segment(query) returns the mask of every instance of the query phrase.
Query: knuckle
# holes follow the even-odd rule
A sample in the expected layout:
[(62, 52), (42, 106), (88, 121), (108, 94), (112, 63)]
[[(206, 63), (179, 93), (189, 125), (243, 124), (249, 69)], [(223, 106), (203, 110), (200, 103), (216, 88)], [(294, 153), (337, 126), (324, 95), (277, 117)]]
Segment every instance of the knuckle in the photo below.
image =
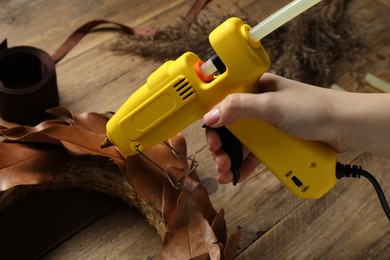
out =
[(226, 104), (225, 108), (228, 113), (231, 113), (240, 109), (241, 105), (241, 101), (239, 95), (235, 94), (229, 94), (226, 99)]
[(283, 117), (281, 111), (281, 104), (279, 100), (278, 101), (278, 96), (273, 92), (266, 92), (268, 93), (261, 94), (262, 112), (262, 117), (267, 121), (275, 125), (279, 124)]
[(265, 109), (266, 108), (271, 108), (273, 107), (275, 103), (275, 99), (274, 96), (272, 92), (269, 92), (261, 94), (262, 101), (261, 99), (261, 101)]
[(229, 94), (226, 98), (223, 107), (223, 111), (221, 115), (221, 120), (226, 124), (232, 123), (239, 119), (241, 106), (242, 106), (240, 96), (236, 94)]

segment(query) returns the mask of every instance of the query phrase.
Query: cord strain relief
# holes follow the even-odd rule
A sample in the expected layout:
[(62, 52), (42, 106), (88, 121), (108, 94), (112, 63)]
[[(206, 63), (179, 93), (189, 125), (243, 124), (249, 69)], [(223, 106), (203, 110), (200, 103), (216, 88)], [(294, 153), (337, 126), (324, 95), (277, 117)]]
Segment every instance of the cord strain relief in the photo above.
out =
[(346, 164), (344, 164), (337, 162), (336, 167), (336, 175), (337, 179), (339, 179), (343, 177), (347, 177), (360, 178), (361, 174), (362, 168), (361, 166)]

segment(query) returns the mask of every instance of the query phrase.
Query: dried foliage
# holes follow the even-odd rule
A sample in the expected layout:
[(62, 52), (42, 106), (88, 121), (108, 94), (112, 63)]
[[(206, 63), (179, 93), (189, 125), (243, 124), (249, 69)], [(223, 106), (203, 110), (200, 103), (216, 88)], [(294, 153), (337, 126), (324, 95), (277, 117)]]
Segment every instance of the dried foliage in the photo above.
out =
[(185, 18), (180, 18), (176, 25), (171, 25), (160, 29), (156, 29), (154, 34), (150, 36), (136, 35), (131, 35), (124, 33), (120, 34), (116, 41), (112, 43), (112, 50), (122, 53), (130, 53), (161, 61), (178, 58), (182, 54), (188, 51), (191, 51), (195, 53), (200, 57), (207, 58), (212, 50), (208, 40), (208, 36), (211, 31), (225, 19), (218, 19), (213, 22), (206, 20), (201, 21), (196, 20), (188, 24)]
[(329, 1), (324, 1), (307, 12), (301, 15), (276, 31), (263, 40), (263, 45), (268, 51), (273, 63), (271, 69), (273, 72), (286, 77), (320, 86), (328, 86), (335, 81), (332, 71), (335, 69), (332, 65), (337, 59), (344, 58), (352, 61), (358, 59), (359, 51), (363, 46), (360, 39), (355, 34), (355, 29), (346, 15), (347, 0), (331, 0)]
[[(26, 126), (10, 123), (0, 124), (0, 132), (5, 139), (0, 144), (0, 210), (15, 200), (12, 195), (31, 192), (31, 187), (52, 188), (58, 189), (76, 187), (102, 192), (122, 199), (139, 209), (157, 230), (163, 239), (163, 247), (161, 253), (163, 258), (198, 259), (233, 259), (238, 246), (239, 235), (235, 234), (228, 239), (223, 209), (219, 213), (213, 208), (206, 190), (200, 183), (195, 171), (183, 179), (189, 167), (188, 162), (162, 143), (144, 151), (146, 155), (165, 168), (175, 180), (181, 180), (182, 184), (179, 190), (174, 189), (163, 173), (158, 170), (141, 156), (126, 157), (114, 147), (102, 149), (100, 145), (105, 137), (105, 127), (108, 117), (95, 113), (74, 114), (66, 108), (60, 107), (48, 110), (56, 119), (45, 121), (36, 126)], [(187, 154), (185, 138), (179, 134), (169, 140), (171, 146), (182, 154)], [(80, 166), (80, 161), (95, 160), (89, 167)], [(112, 162), (118, 167), (112, 168), (107, 160)], [(75, 166), (75, 158), (82, 158)], [(102, 168), (102, 163), (107, 165)]]
[[(321, 3), (286, 24), (263, 39), (262, 43), (272, 59), (271, 71), (283, 76), (296, 80), (317, 85), (326, 86), (334, 82), (332, 71), (332, 63), (336, 60), (343, 57), (354, 60), (358, 49), (363, 47), (358, 38), (354, 33), (354, 29), (346, 14), (347, 0), (328, 0)], [(176, 24), (156, 30), (155, 34), (151, 36), (130, 35), (122, 34), (112, 45), (112, 49), (118, 52), (135, 54), (162, 61), (169, 59), (175, 59), (188, 50), (199, 55), (203, 59), (207, 59), (211, 52), (208, 36), (210, 32), (228, 17), (233, 15), (229, 14), (223, 15), (213, 13), (205, 16), (200, 16), (197, 21), (187, 25), (183, 19)], [(259, 23), (238, 11), (240, 17), (249, 24), (254, 25)], [(203, 12), (212, 12), (206, 8)]]

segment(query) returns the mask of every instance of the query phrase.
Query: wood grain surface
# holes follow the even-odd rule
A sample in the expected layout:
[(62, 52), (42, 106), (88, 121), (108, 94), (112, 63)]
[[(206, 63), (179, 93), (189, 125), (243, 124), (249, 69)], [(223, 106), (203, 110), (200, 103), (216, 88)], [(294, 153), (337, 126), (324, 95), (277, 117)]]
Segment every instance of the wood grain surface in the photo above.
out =
[[(383, 212), (374, 189), (366, 179), (341, 179), (333, 190), (318, 200), (307, 200), (295, 197), (262, 165), (248, 180), (234, 187), (230, 185), (219, 185), (216, 181), (214, 163), (206, 148), (197, 157), (201, 164), (197, 170), (202, 182), (209, 192), (211, 200), (216, 209), (225, 208), (229, 233), (240, 229), (241, 237), (236, 259), (390, 259), (390, 225)], [(71, 189), (57, 192), (42, 192), (17, 203), (4, 212), (0, 212), (0, 258), (12, 259), (159, 259), (162, 242), (153, 227), (149, 226), (140, 214), (119, 200), (95, 193)], [(175, 0), (160, 1), (154, 0), (57, 0), (3, 0), (0, 4), (0, 40), (7, 37), (9, 46), (26, 45), (41, 48), (51, 54), (76, 27), (92, 19), (104, 19), (146, 28), (160, 28), (174, 23), (187, 12), (193, 1)], [(93, 111), (98, 112), (115, 111), (140, 86), (144, 83), (148, 75), (159, 66), (160, 62), (132, 55), (120, 55), (111, 51), (110, 46), (118, 35), (111, 31), (101, 31), (88, 34), (57, 66), (57, 74), (61, 104), (68, 106), (75, 112)], [(390, 49), (389, 45), (390, 5), (389, 0), (350, 0), (347, 11), (367, 46), (362, 62), (351, 67), (344, 61), (337, 62), (333, 72), (337, 77), (337, 83), (349, 91), (368, 92), (378, 92), (373, 88), (358, 80), (369, 72), (390, 81)], [(214, 0), (207, 6), (222, 14), (237, 9), (256, 20), (261, 20), (290, 1)], [(358, 152), (340, 154), (340, 162), (359, 164), (375, 175), (387, 196), (390, 197), (390, 159)], [(200, 149), (206, 144), (200, 120), (183, 131), (187, 139), (190, 153)]]

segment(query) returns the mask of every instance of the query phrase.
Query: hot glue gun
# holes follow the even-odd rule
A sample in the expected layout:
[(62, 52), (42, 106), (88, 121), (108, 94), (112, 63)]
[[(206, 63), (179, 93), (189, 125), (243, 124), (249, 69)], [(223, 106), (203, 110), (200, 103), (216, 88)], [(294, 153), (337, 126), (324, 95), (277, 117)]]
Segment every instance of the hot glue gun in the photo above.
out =
[[(258, 78), (270, 67), (270, 60), (260, 41), (263, 37), (300, 13), (317, 3), (320, 0), (298, 0), (292, 2), (253, 28), (237, 18), (230, 18), (210, 33), (209, 38), (210, 43), (215, 53), (205, 63), (196, 54), (189, 52), (185, 53), (176, 60), (166, 62), (149, 76), (145, 84), (130, 97), (107, 123), (107, 139), (124, 153), (128, 155), (133, 155), (156, 144), (160, 143), (176, 134), (195, 121), (202, 118), (204, 114), (225, 98), (229, 93), (256, 93)], [(335, 172), (337, 159), (336, 153), (334, 149), (322, 143), (297, 139), (283, 132), (267, 122), (251, 119), (241, 119), (234, 123), (225, 127), (245, 146), (295, 195), (306, 198), (319, 198), (332, 188), (337, 181)]]

